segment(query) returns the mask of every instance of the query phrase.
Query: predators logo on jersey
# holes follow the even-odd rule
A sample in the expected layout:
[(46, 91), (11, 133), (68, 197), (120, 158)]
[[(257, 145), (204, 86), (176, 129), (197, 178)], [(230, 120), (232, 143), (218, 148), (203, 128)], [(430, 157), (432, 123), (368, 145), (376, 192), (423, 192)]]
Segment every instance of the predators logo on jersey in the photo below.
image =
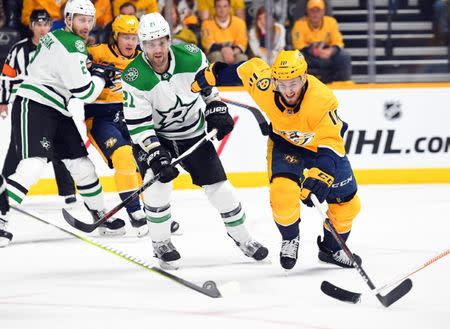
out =
[(280, 135), (284, 138), (288, 140), (292, 143), (298, 146), (305, 146), (309, 144), (313, 139), (315, 135), (314, 133), (303, 133), (299, 131), (274, 131), (274, 132), (279, 134)]

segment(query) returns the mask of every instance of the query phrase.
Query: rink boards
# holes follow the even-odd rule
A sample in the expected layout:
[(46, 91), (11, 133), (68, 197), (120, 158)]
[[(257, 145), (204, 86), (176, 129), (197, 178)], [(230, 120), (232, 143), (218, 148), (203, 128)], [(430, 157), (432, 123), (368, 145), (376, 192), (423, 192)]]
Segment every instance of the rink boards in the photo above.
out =
[[(359, 184), (403, 184), (426, 183), (450, 183), (450, 105), (450, 83), (436, 83), (432, 84), (357, 85), (333, 86), (334, 91), (339, 101), (338, 113), (340, 118), (350, 125), (345, 137), (346, 148)], [(260, 133), (257, 122), (248, 110), (230, 105), (230, 111), (235, 121), (235, 128), (226, 140), (215, 143), (229, 178), (236, 187), (255, 187), (267, 185), (266, 162), (265, 154), (267, 138)], [(94, 148), (89, 145), (88, 150), (102, 180), (104, 191), (114, 191), (113, 172), (105, 164)], [(29, 191), (34, 194), (54, 194), (56, 190), (52, 172), (49, 165), (43, 179)], [(240, 87), (221, 88), (222, 96), (248, 105), (257, 106), (248, 94)], [(0, 160), (2, 164), (7, 149), (10, 131), (10, 120), (0, 120)], [(81, 103), (75, 100), (71, 103), (70, 107), (81, 133), (86, 141)], [(190, 179), (185, 173), (175, 180), (175, 188), (193, 188)]]

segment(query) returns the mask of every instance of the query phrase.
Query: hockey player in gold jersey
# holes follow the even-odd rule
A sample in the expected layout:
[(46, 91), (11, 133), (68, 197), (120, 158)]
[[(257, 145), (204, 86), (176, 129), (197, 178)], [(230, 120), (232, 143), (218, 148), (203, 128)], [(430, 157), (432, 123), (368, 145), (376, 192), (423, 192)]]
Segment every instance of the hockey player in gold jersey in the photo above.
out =
[[(268, 141), (267, 152), (268, 175), (270, 182), (270, 201), (273, 217), (282, 237), (282, 245), (280, 253), (280, 263), (284, 269), (291, 270), (296, 264), (300, 237), (299, 228), (301, 209), (299, 199), (308, 206), (313, 206), (310, 197), (312, 192), (320, 202), (328, 201), (328, 215), (343, 239), (347, 240), (351, 230), (353, 221), (360, 209), (360, 201), (357, 195), (357, 185), (349, 162), (345, 152), (343, 136), (348, 126), (337, 115), (338, 102), (332, 91), (315, 77), (307, 74), (307, 64), (302, 54), (297, 50), (280, 52), (271, 69), (262, 59), (255, 58), (236, 65), (228, 65), (218, 62), (198, 73), (192, 87), (193, 91), (204, 91), (213, 86), (229, 82), (239, 80), (271, 122), (271, 130)], [(351, 262), (335, 241), (324, 225), (324, 236), (322, 241), (318, 236), (319, 260), (343, 267), (352, 267)], [(360, 256), (355, 255), (356, 261), (361, 262)], [(309, 171), (304, 175), (305, 168)]]

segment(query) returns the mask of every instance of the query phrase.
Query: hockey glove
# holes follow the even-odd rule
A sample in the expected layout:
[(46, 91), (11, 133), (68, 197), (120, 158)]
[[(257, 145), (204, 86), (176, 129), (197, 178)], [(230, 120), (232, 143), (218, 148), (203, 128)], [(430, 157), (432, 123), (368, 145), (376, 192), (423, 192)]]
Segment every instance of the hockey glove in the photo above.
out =
[(171, 181), (177, 177), (179, 173), (178, 169), (174, 166), (171, 165), (171, 156), (169, 152), (162, 146), (158, 146), (152, 149), (151, 149), (148, 155), (147, 162), (150, 167), (155, 175), (159, 174), (160, 176), (159, 181), (163, 183), (167, 183)]
[(314, 167), (309, 170), (307, 178), (303, 182), (300, 194), (301, 201), (309, 207), (313, 207), (313, 204), (311, 200), (311, 193), (315, 195), (320, 203), (324, 202), (328, 195), (330, 190), (330, 188), (334, 181), (334, 177), (320, 170), (319, 168)]
[(211, 64), (207, 67), (201, 70), (195, 75), (195, 79), (191, 86), (191, 91), (196, 93), (201, 91), (205, 89), (209, 89), (212, 87), (217, 85), (218, 77), (218, 71), (227, 66), (227, 64), (220, 62), (216, 62)]
[(100, 77), (101, 78), (105, 81), (105, 88), (114, 87), (114, 84), (115, 85), (113, 81), (116, 75), (117, 69), (115, 66), (108, 63), (92, 63), (91, 67), (89, 69), (91, 75)]
[(3, 176), (0, 175), (0, 215), (6, 215), (6, 213), (10, 210), (9, 206), (7, 193), (6, 188), (6, 181)]
[(228, 108), (226, 104), (221, 101), (212, 101), (206, 106), (205, 115), (205, 119), (207, 123), (207, 131), (209, 132), (213, 130), (214, 128), (217, 129), (217, 134), (216, 136), (218, 140), (222, 140), (226, 135), (232, 131), (234, 126), (234, 122), (232, 118), (228, 112)]

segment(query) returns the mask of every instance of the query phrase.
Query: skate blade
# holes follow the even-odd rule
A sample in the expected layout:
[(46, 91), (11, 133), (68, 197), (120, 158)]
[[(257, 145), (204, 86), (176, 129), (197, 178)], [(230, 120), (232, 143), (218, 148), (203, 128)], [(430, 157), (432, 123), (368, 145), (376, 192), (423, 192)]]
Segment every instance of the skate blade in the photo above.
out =
[(123, 228), (116, 230), (111, 230), (99, 228), (98, 232), (100, 236), (107, 236), (111, 237), (116, 236), (120, 236), (125, 235), (126, 232), (124, 228)]
[(0, 236), (0, 248), (5, 247), (10, 244), (11, 240), (10, 240), (7, 238), (1, 238)]
[(147, 227), (142, 227), (138, 228), (134, 228), (137, 237), (140, 238), (147, 236), (149, 232), (149, 228)]
[(178, 270), (179, 268), (179, 264), (177, 260), (175, 261), (167, 262), (161, 261), (163, 260), (158, 259), (159, 265), (162, 269), (167, 270)]

